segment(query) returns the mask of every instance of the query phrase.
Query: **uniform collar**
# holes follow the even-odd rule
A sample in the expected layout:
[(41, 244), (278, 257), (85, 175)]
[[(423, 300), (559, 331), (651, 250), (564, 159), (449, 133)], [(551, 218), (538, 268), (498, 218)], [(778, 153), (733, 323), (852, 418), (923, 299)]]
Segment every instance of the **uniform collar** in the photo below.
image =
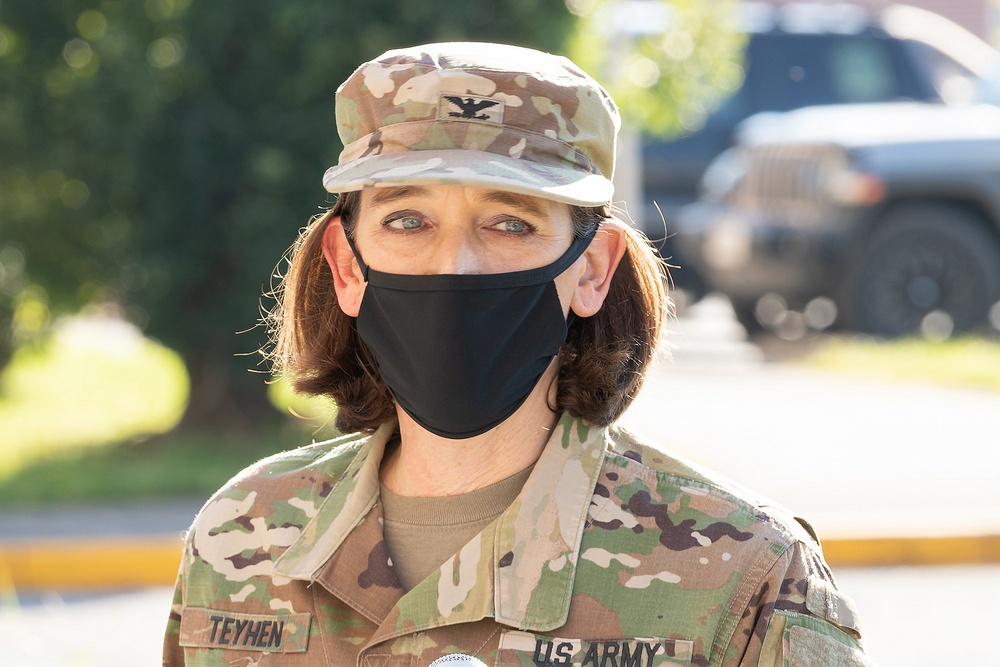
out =
[(387, 443), (394, 433), (396, 426), (394, 421), (382, 425), (367, 440), (341, 475), (322, 504), (296, 540), (275, 562), (275, 573), (295, 579), (313, 580), (318, 572), (376, 503), (379, 489), (379, 467)]
[[(523, 489), (510, 507), (496, 520), (426, 580), (404, 595), (401, 590), (392, 593), (383, 619), (380, 611), (368, 612), (389, 633), (403, 618), (412, 630), (494, 617), (497, 622), (524, 630), (544, 632), (562, 626), (567, 619), (581, 541), (593, 492), (604, 460), (608, 439), (608, 430), (565, 415), (560, 419)], [(360, 449), (300, 536), (275, 563), (276, 575), (340, 586), (354, 586), (354, 582), (334, 582), (328, 566), (339, 560), (338, 548), (359, 546), (351, 534), (361, 523), (372, 524), (371, 511), (378, 501), (378, 465), (396, 425), (388, 423), (375, 432)], [(368, 539), (368, 550), (376, 548)]]
[(608, 430), (564, 415), (556, 427), (524, 488), (509, 509), (497, 520), (494, 589), (497, 621), (523, 630), (546, 631), (560, 627), (567, 619), (581, 541), (592, 498), (607, 448)]

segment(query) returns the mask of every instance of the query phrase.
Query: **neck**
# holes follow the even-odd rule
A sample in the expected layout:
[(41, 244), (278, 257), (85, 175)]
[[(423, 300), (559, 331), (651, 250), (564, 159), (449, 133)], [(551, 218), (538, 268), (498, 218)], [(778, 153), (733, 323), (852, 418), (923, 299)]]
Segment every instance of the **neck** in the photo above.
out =
[(554, 363), (546, 371), (522, 406), (509, 418), (486, 433), (470, 438), (458, 440), (443, 438), (425, 430), (398, 408), (401, 442), (399, 447), (386, 454), (380, 472), (381, 482), (398, 495), (417, 497), (438, 497), (456, 495), (480, 489), (514, 475), (537, 461), (559, 417), (550, 407), (550, 397), (554, 398), (556, 367)]

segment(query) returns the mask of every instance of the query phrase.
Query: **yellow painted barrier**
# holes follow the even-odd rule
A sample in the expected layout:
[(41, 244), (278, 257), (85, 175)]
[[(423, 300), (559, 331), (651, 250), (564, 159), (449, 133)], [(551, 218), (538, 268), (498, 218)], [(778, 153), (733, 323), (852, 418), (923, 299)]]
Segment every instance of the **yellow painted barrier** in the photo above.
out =
[(18, 589), (83, 589), (122, 588), (173, 584), (178, 571), (183, 543), (178, 537), (132, 539), (117, 538), (99, 539), (58, 539), (0, 543), (0, 580), (5, 580)]
[[(99, 589), (173, 585), (179, 565), (182, 543), (178, 537), (128, 538), (97, 539), (54, 539), (0, 543), (0, 588), (29, 589)], [(830, 565), (834, 567), (862, 567), (926, 565), (987, 564), (1000, 563), (1000, 535), (982, 536), (831, 539), (823, 541), (823, 550)]]
[(1000, 535), (978, 536), (914, 537), (835, 539), (823, 540), (823, 550), (829, 564), (840, 567), (922, 565), (1000, 564)]

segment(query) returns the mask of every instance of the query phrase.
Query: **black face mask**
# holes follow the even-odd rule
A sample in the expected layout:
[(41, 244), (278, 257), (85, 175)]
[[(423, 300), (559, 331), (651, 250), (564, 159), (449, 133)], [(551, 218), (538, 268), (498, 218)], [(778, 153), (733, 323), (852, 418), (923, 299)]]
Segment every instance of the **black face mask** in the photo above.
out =
[(366, 267), (352, 241), (351, 245), (367, 283), (357, 320), (358, 333), (371, 350), (382, 378), (400, 407), (422, 427), (439, 436), (454, 439), (468, 438), (484, 433), (504, 421), (522, 405), (565, 340), (568, 328), (553, 280), (585, 252), (597, 229), (575, 239), (567, 251), (553, 263), (536, 269), (497, 274), (447, 275), (407, 275), (384, 273)]

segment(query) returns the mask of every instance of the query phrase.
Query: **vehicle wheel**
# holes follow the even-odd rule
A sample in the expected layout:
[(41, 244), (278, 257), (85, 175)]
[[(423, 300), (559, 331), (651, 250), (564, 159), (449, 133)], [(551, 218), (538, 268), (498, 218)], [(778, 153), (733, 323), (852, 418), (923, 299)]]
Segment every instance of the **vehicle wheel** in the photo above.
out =
[(743, 327), (749, 338), (764, 331), (764, 327), (756, 315), (756, 303), (752, 301), (746, 301), (730, 300), (736, 320)]
[(861, 331), (883, 336), (897, 336), (920, 331), (924, 318), (937, 310), (948, 315), (955, 331), (966, 331), (986, 322), (990, 306), (1000, 298), (1000, 244), (977, 216), (961, 208), (939, 204), (905, 206), (890, 211), (863, 250), (854, 272), (853, 288), (848, 303), (848, 324)]

